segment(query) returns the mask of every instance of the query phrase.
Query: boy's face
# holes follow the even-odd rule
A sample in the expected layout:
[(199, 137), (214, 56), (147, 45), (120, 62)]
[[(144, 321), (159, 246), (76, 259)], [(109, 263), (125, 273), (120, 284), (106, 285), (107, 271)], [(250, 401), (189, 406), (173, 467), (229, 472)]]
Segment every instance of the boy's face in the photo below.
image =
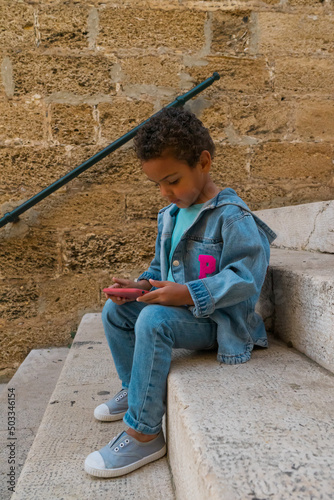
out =
[[(209, 152), (203, 152), (200, 161), (194, 168), (190, 167), (187, 162), (179, 160), (172, 156), (164, 156), (152, 159), (142, 163), (142, 167), (144, 172), (150, 180), (160, 187), (161, 195), (167, 199), (170, 203), (174, 203), (180, 208), (186, 208), (194, 204), (203, 203), (211, 198), (205, 195), (208, 178), (208, 173), (211, 164), (211, 158)], [(204, 153), (208, 153), (208, 157)], [(208, 166), (208, 158), (210, 161)], [(203, 157), (205, 161), (202, 161)]]

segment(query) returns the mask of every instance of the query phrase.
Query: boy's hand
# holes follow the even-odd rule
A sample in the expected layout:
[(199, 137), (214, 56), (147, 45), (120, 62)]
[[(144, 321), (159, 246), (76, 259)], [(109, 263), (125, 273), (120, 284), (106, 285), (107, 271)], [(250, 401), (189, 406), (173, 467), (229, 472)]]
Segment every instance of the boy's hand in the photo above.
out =
[(149, 293), (142, 296), (136, 299), (139, 302), (143, 302), (149, 304), (159, 304), (169, 306), (194, 305), (194, 303), (187, 286), (179, 284), (174, 282), (168, 281), (159, 281), (151, 279), (149, 281), (151, 285), (158, 288), (158, 290), (154, 290)]
[[(107, 288), (136, 288), (146, 290), (150, 290), (151, 286), (147, 280), (143, 280), (136, 282), (132, 280), (126, 279), (122, 279), (113, 277), (114, 284)], [(119, 305), (121, 305), (127, 302), (135, 300), (133, 299), (123, 298), (109, 295), (105, 293), (106, 298), (110, 299), (113, 302)]]

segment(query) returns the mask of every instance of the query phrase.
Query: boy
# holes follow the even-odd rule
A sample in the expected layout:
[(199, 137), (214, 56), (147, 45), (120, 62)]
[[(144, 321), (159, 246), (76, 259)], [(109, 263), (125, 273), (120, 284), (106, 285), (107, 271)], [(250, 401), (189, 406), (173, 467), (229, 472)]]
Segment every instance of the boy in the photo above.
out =
[(267, 347), (267, 339), (263, 321), (255, 312), (255, 305), (258, 300), (269, 262), (270, 244), (276, 236), (268, 226), (255, 216), (231, 188), (220, 189), (209, 176), (215, 148), (208, 131), (196, 116), (186, 110), (169, 108), (163, 110), (142, 127), (135, 138), (135, 147), (145, 175), (159, 187), (161, 194), (171, 203), (159, 212), (155, 256), (148, 269), (136, 281), (114, 278), (114, 287), (137, 288), (151, 291), (134, 301), (112, 297), (106, 302), (102, 316), (106, 336), (123, 388), (109, 401), (97, 407), (94, 414), (97, 419), (110, 421), (122, 419), (130, 427), (117, 436), (101, 450), (91, 453), (85, 461), (85, 471), (99, 477), (114, 477), (125, 474), (163, 456), (167, 452), (161, 425), (166, 403), (166, 388), (171, 359), (172, 348), (201, 349), (218, 348), (218, 361), (231, 364), (249, 361), (254, 345)]

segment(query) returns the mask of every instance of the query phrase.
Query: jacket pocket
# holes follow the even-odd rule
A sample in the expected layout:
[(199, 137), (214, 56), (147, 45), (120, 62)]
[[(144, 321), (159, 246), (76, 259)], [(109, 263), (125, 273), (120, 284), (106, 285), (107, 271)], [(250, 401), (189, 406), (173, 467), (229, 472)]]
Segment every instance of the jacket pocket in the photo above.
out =
[(218, 273), (220, 269), (220, 262), (222, 254), (223, 244), (222, 242), (213, 243), (208, 241), (197, 241), (189, 238), (186, 245), (185, 272), (185, 282), (212, 276)]

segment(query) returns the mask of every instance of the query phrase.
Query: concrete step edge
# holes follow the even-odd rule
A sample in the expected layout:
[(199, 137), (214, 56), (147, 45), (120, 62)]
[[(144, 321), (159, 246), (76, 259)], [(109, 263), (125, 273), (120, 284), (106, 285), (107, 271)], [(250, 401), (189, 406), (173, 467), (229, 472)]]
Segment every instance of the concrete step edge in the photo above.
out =
[(269, 349), (255, 350), (250, 361), (241, 365), (220, 365), (216, 362), (215, 353), (184, 353), (174, 360), (168, 379), (168, 396), (167, 411), (169, 459), (176, 490), (176, 497), (181, 500), (243, 500), (247, 498), (282, 500), (301, 498), (331, 499), (334, 488), (334, 437), (332, 422), (334, 407), (334, 376), (298, 352), (275, 340), (271, 340)]
[(273, 247), (322, 252), (334, 254), (334, 200), (326, 201), (262, 210), (253, 212), (264, 221), (277, 233), (278, 237), (273, 243)]
[(334, 255), (281, 249), (272, 249), (269, 269), (257, 309), (261, 315), (265, 319), (266, 327), (279, 337), (330, 371), (334, 372)]

